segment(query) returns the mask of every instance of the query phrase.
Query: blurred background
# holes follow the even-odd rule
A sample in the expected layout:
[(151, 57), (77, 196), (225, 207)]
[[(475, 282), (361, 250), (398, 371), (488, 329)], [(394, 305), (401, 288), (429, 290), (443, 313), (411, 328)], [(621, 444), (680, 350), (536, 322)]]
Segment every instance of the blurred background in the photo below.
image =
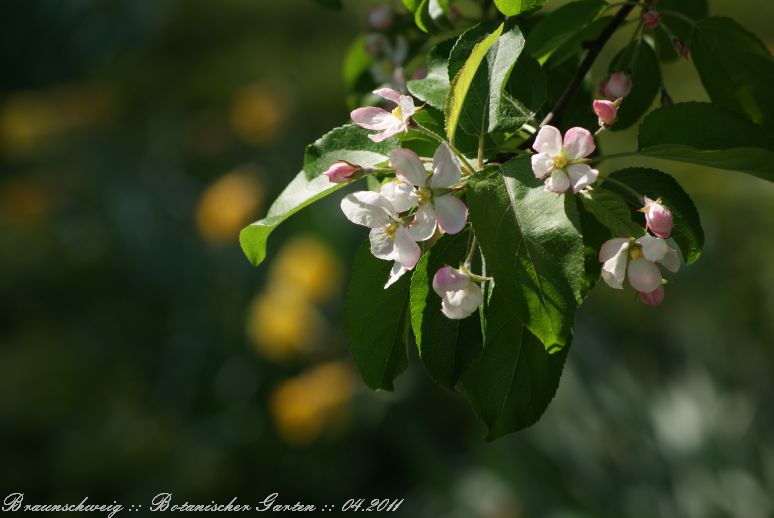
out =
[[(484, 429), (462, 398), (432, 384), (416, 357), (392, 393), (372, 393), (357, 379), (341, 330), (342, 298), (352, 253), (366, 235), (340, 215), (336, 198), (298, 214), (273, 235), (267, 263), (254, 270), (243, 256), (236, 241), (239, 228), (258, 218), (301, 165), (304, 146), (348, 118), (345, 81), (340, 67), (351, 41), (369, 31), (367, 12), (376, 2), (345, 0), (344, 12), (329, 11), (308, 0), (169, 0), (154, 2), (123, 0), (7, 0), (0, 3), (0, 386), (0, 491), (21, 491), (36, 502), (102, 501), (144, 505), (159, 491), (174, 491), (176, 500), (256, 502), (275, 490), (286, 503), (341, 504), (351, 498), (406, 498), (396, 515), (454, 517), (769, 517), (774, 509), (774, 185), (747, 175), (652, 162), (678, 178), (700, 208), (707, 243), (701, 260), (674, 277), (663, 306), (656, 311), (600, 283), (578, 314), (576, 336), (556, 399), (537, 426), (487, 445)], [(710, 0), (712, 14), (732, 15), (774, 48), (774, 4), (752, 0)], [(707, 99), (689, 62), (664, 65), (667, 86), (675, 100)], [(601, 144), (609, 153), (633, 147), (635, 130), (603, 136)], [(613, 41), (597, 68), (604, 70), (613, 52), (628, 41), (628, 32)]]

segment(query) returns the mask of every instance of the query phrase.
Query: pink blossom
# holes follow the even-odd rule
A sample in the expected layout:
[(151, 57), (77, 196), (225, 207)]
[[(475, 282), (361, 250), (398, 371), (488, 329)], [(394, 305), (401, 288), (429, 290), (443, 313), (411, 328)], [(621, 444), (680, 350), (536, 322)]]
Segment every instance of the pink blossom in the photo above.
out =
[(630, 76), (623, 72), (613, 72), (600, 86), (600, 94), (610, 100), (614, 100), (626, 97), (630, 92), (633, 85)]
[(442, 298), (442, 313), (450, 319), (463, 319), (468, 317), (476, 311), (483, 301), (483, 293), (478, 283), (474, 282), (467, 273), (449, 266), (444, 266), (437, 271), (433, 279), (433, 289)]
[(652, 30), (656, 28), (659, 24), (661, 20), (661, 15), (657, 10), (649, 9), (642, 15), (643, 23), (647, 30)]
[(654, 201), (645, 196), (644, 201), (644, 207), (639, 210), (645, 214), (646, 224), (649, 231), (656, 236), (662, 238), (668, 238), (671, 234), (673, 226), (673, 217), (671, 212), (662, 204), (660, 199)]
[(335, 161), (324, 173), (332, 183), (344, 183), (349, 181), (358, 173), (363, 169), (361, 167), (344, 161)]
[(583, 128), (575, 127), (568, 130), (563, 139), (559, 130), (552, 126), (542, 126), (537, 135), (533, 148), (537, 153), (531, 156), (531, 162), (534, 175), (540, 179), (545, 179), (545, 191), (560, 193), (565, 191), (571, 186), (574, 193), (578, 192), (595, 181), (599, 172), (589, 166), (584, 158), (590, 155), (596, 149), (593, 137), (589, 131)]
[(663, 301), (665, 292), (664, 287), (660, 285), (653, 291), (648, 293), (644, 292), (639, 292), (639, 298), (645, 303), (653, 307), (658, 307)]
[(598, 117), (599, 126), (612, 126), (617, 120), (618, 105), (615, 101), (601, 100), (593, 100), (593, 108), (595, 113)]
[(373, 93), (395, 103), (396, 107), (391, 111), (376, 107), (362, 107), (351, 112), (351, 117), (354, 123), (366, 129), (379, 131), (379, 133), (368, 135), (373, 142), (379, 142), (400, 133), (407, 131), (409, 120), (417, 110), (414, 104), (413, 98), (390, 88), (382, 88), (374, 91)]
[(660, 264), (672, 272), (678, 272), (680, 265), (680, 259), (677, 251), (668, 244), (664, 239), (647, 235), (637, 239), (631, 238), (616, 238), (609, 240), (602, 245), (599, 254), (599, 260), (603, 263), (601, 274), (604, 281), (611, 287), (617, 289), (623, 289), (623, 280), (628, 277), (629, 284), (636, 290), (640, 292), (651, 293), (661, 285), (661, 273), (656, 263)]

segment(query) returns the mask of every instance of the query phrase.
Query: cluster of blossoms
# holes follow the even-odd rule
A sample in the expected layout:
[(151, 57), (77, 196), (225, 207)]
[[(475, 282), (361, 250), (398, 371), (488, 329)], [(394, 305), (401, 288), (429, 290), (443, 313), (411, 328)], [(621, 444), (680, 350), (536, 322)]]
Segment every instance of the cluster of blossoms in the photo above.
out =
[[(378, 190), (359, 191), (346, 195), (341, 202), (342, 213), (352, 222), (369, 228), (370, 250), (376, 258), (394, 262), (385, 289), (417, 265), (422, 253), (421, 243), (433, 242), (445, 234), (457, 234), (466, 227), (468, 212), (466, 205), (458, 196), (465, 183), (457, 153), (447, 142), (441, 142), (431, 159), (419, 157), (414, 151), (400, 147), (389, 153), (389, 169), (380, 169), (391, 174), (381, 182)], [(658, 306), (663, 298), (662, 278), (656, 262), (675, 272), (681, 263), (678, 253), (666, 240), (671, 234), (672, 214), (659, 202), (645, 198), (644, 214), (650, 234), (639, 238), (617, 238), (607, 241), (599, 252), (603, 279), (613, 288), (621, 289), (625, 278), (640, 294), (641, 299), (652, 306)], [(596, 149), (594, 137), (586, 128), (572, 127), (563, 137), (559, 129), (545, 124), (535, 136), (531, 165), (535, 177), (544, 181), (544, 190), (555, 193), (578, 192), (593, 184), (600, 173), (589, 165), (589, 157)], [(477, 310), (483, 299), (480, 283), (490, 279), (471, 273), (467, 261), (458, 268), (444, 266), (434, 274), (433, 289), (441, 297), (443, 314), (452, 319), (466, 318)], [(375, 132), (367, 136), (376, 143), (409, 130), (412, 116), (419, 110), (411, 97), (389, 88), (380, 88), (373, 93), (395, 104), (392, 110), (375, 107), (363, 107), (352, 111), (351, 117), (355, 124)], [(614, 124), (621, 101), (631, 90), (631, 81), (624, 73), (613, 73), (602, 89), (616, 100), (595, 100), (593, 107), (599, 118), (600, 130)], [(324, 173), (332, 183), (348, 182), (372, 171), (346, 161), (337, 161)]]
[(659, 200), (655, 201), (645, 197), (644, 206), (641, 210), (645, 215), (647, 229), (650, 234), (637, 238), (615, 238), (604, 243), (599, 252), (599, 259), (602, 263), (602, 277), (609, 286), (616, 289), (623, 289), (624, 278), (628, 278), (629, 284), (639, 292), (640, 300), (656, 308), (663, 300), (664, 294), (662, 274), (656, 263), (660, 264), (672, 272), (678, 272), (680, 265), (680, 257), (675, 247), (667, 240), (671, 235), (673, 220), (672, 214)]

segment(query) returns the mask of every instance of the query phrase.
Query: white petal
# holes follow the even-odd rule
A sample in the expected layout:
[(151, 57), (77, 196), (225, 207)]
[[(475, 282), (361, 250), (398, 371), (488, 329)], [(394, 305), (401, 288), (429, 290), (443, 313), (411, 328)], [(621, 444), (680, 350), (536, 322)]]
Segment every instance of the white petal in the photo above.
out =
[(646, 235), (637, 239), (635, 242), (641, 246), (643, 255), (648, 261), (654, 262), (662, 260), (669, 250), (669, 248), (665, 240), (661, 238)]
[(394, 248), (396, 255), (395, 260), (399, 261), (406, 269), (413, 269), (419, 260), (421, 255), (421, 250), (408, 231), (405, 227), (399, 227), (395, 233), (394, 238)]
[(561, 132), (555, 127), (547, 125), (541, 128), (537, 135), (533, 148), (536, 152), (547, 154), (551, 156), (556, 156), (560, 154), (562, 150), (562, 141)]
[(398, 280), (401, 276), (405, 274), (408, 270), (402, 266), (399, 262), (395, 261), (391, 269), (389, 277), (387, 282), (384, 286), (384, 290), (388, 288)]
[(598, 176), (598, 170), (592, 168), (586, 164), (574, 164), (567, 167), (567, 172), (571, 182), (574, 194), (578, 192), (594, 182)]
[(398, 105), (401, 109), (402, 117), (404, 123), (406, 123), (410, 117), (416, 113), (417, 109), (414, 104), (413, 98), (409, 96), (401, 95), (399, 100)]
[(371, 253), (377, 258), (385, 260), (397, 260), (395, 249), (395, 243), (392, 237), (387, 233), (385, 227), (372, 229), (369, 235)]
[(374, 94), (379, 96), (383, 98), (398, 104), (402, 95), (399, 91), (393, 89), (387, 88), (382, 88), (373, 91)]
[(405, 182), (399, 180), (395, 180), (383, 184), (380, 188), (379, 194), (391, 204), (394, 209), (397, 213), (408, 211), (416, 205), (416, 199), (414, 195), (415, 190), (413, 186)]
[(650, 293), (660, 286), (662, 277), (659, 269), (654, 263), (643, 258), (633, 260), (629, 261), (627, 269), (628, 279), (631, 286), (636, 290), (641, 292)]
[[(404, 132), (406, 129), (405, 125), (398, 122), (381, 131), (382, 132), (374, 134), (369, 134), (368, 138), (374, 142), (380, 142), (400, 133)], [(393, 117), (394, 121), (396, 119)]]
[(543, 153), (539, 153), (531, 156), (532, 171), (537, 179), (542, 179), (554, 169), (555, 161), (550, 155)]
[(584, 128), (578, 127), (573, 127), (566, 132), (564, 139), (563, 146), (569, 159), (577, 159), (585, 157), (591, 154), (595, 149), (595, 143), (592, 134)]
[(359, 108), (351, 112), (351, 118), (357, 125), (369, 130), (383, 130), (395, 125), (397, 118), (389, 112), (381, 108), (375, 107), (365, 107)]
[(433, 202), (437, 216), (438, 224), (443, 232), (450, 234), (455, 234), (461, 231), (465, 227), (468, 211), (466, 205), (459, 199), (451, 195), (446, 195), (435, 197)]
[(628, 240), (624, 239), (614, 239), (605, 243), (600, 250), (600, 261), (603, 257), (607, 257), (602, 264), (601, 275), (604, 281), (611, 287), (617, 289), (623, 289), (623, 282), (625, 277), (628, 258)]
[(545, 181), (545, 190), (550, 192), (559, 193), (565, 192), (570, 186), (570, 181), (564, 170), (556, 169), (551, 174)]
[(446, 188), (459, 182), (461, 177), (460, 165), (449, 146), (444, 141), (437, 149), (434, 154), (433, 161), (433, 173), (430, 182), (431, 187), (436, 188)]
[(436, 212), (431, 204), (420, 205), (414, 217), (414, 220), (408, 229), (412, 237), (416, 241), (424, 241), (431, 238), (434, 234), (436, 229)]
[(382, 227), (388, 224), (391, 220), (390, 213), (392, 210), (391, 204), (378, 193), (371, 191), (359, 191), (347, 195), (342, 200), (340, 206), (345, 216), (353, 223), (371, 228)]
[(426, 184), (427, 173), (422, 162), (416, 153), (411, 150), (403, 148), (398, 148), (390, 152), (390, 166), (395, 169), (398, 177), (411, 184), (418, 187), (424, 187)]
[(483, 299), (482, 291), (479, 285), (472, 281), (466, 288), (466, 295), (462, 302), (461, 307), (472, 314), (481, 304)]
[(442, 298), (442, 312), (447, 318), (457, 320), (466, 318), (471, 315), (465, 311), (465, 309), (459, 306), (451, 305), (446, 298)]
[(676, 273), (680, 268), (681, 262), (679, 254), (675, 249), (668, 245), (668, 250), (664, 257), (658, 262), (670, 271)]

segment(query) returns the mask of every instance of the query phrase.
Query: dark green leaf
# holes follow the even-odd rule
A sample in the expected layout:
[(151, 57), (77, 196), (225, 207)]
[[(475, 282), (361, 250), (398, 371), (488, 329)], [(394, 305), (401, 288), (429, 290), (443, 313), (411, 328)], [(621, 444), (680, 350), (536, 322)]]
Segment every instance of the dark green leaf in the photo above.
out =
[[(577, 56), (586, 50), (583, 46), (584, 42), (596, 39), (613, 18), (612, 16), (601, 16), (572, 34), (564, 43), (552, 52), (545, 63), (545, 67), (553, 69), (567, 62), (572, 58)], [(577, 63), (572, 62), (572, 67), (577, 70)]]
[(624, 99), (618, 111), (618, 118), (612, 129), (616, 131), (626, 129), (635, 123), (648, 111), (661, 88), (661, 80), (660, 67), (657, 56), (651, 46), (643, 41), (634, 41), (615, 57), (610, 66), (610, 72), (623, 71), (630, 74), (632, 81), (632, 90)]
[(655, 110), (644, 119), (639, 128), (639, 148), (642, 155), (749, 173), (774, 182), (774, 138), (760, 127), (741, 116), (713, 104), (705, 103), (680, 103)]
[(547, 86), (545, 74), (536, 60), (529, 55), (521, 54), (512, 71), (506, 88), (502, 95), (499, 105), (499, 112), (494, 122), (490, 119), (490, 131), (502, 130), (507, 131), (513, 131), (534, 118), (545, 102), (547, 94)]
[(243, 251), (253, 265), (259, 265), (265, 258), (267, 240), (272, 231), (286, 219), (307, 206), (341, 188), (345, 184), (333, 184), (322, 174), (335, 160), (345, 160), (368, 168), (386, 160), (389, 151), (397, 146), (397, 139), (391, 138), (379, 143), (375, 143), (368, 139), (366, 130), (353, 125), (347, 125), (333, 130), (314, 143), (307, 147), (304, 162), (304, 170), (299, 173), (282, 192), (270, 207), (266, 217), (244, 228), (240, 234), (240, 243)]
[[(672, 176), (658, 170), (645, 168), (628, 168), (614, 172), (610, 177), (627, 185), (639, 193), (652, 199), (661, 198), (663, 203), (673, 214), (673, 224), (672, 237), (680, 248), (687, 264), (695, 262), (701, 254), (704, 242), (704, 235), (698, 212), (690, 197)], [(607, 182), (604, 187), (624, 194), (623, 190), (612, 182)], [(644, 226), (644, 219), (640, 212), (635, 212), (641, 220)], [(640, 208), (636, 206), (635, 211)]]
[(661, 60), (673, 60), (678, 57), (672, 42), (672, 34), (680, 39), (690, 47), (692, 38), (693, 26), (685, 17), (698, 21), (708, 16), (708, 9), (707, 0), (659, 0), (657, 8), (662, 16), (662, 24), (669, 28), (670, 35), (661, 27), (652, 32), (657, 52)]
[[(411, 286), (411, 311), (412, 327), (419, 351), (420, 358), (434, 380), (445, 387), (453, 389), (459, 377), (481, 350), (480, 321), (477, 314), (464, 320), (451, 320), (441, 313), (441, 299), (432, 288), (432, 279), (438, 269), (445, 265), (456, 267), (464, 260), (467, 251), (468, 233), (461, 233), (454, 236), (447, 236), (440, 240), (419, 262), (412, 277)], [(475, 336), (477, 328), (479, 337)]]
[(494, 0), (495, 5), (501, 13), (507, 16), (514, 16), (532, 11), (540, 8), (544, 5), (546, 0)]
[(486, 170), (487, 174), (478, 175), (470, 180), (468, 198), (471, 219), (485, 258), (488, 271), (522, 323), (551, 350), (560, 348), (568, 343), (584, 277), (583, 244), (574, 196), (546, 192), (542, 183), (532, 173), (529, 157), (521, 157), (502, 165), (502, 173), (495, 167)]
[(408, 363), (406, 345), (409, 326), (409, 308), (410, 278), (406, 274), (388, 289), (383, 289), (393, 263), (375, 258), (371, 253), (369, 242), (365, 242), (356, 253), (352, 271), (352, 275), (345, 302), (344, 327), (348, 337), (354, 361), (366, 385), (373, 389), (393, 390), (393, 380), (406, 369)]
[(344, 83), (349, 90), (354, 89), (363, 74), (369, 71), (369, 69), (374, 60), (373, 56), (366, 51), (365, 44), (366, 37), (362, 35), (354, 40), (350, 46), (344, 59), (342, 67), (342, 74)]
[(583, 204), (578, 204), (578, 209), (583, 238), (584, 250), (584, 271), (585, 273), (583, 287), (580, 293), (584, 299), (588, 296), (598, 280), (601, 272), (601, 264), (599, 260), (599, 251), (604, 242), (611, 238), (611, 234), (609, 229), (603, 225), (585, 209)]
[(564, 349), (554, 354), (548, 353), (539, 340), (523, 327), (505, 299), (512, 295), (500, 293), (498, 286), (494, 291), (486, 309), (486, 321), (483, 352), (470, 368), (462, 375), (462, 389), (474, 410), (488, 426), (487, 440), (493, 440), (504, 435), (524, 428), (533, 424), (538, 420), (554, 397), (569, 348), (569, 341)]
[(407, 86), (410, 93), (415, 97), (435, 108), (440, 110), (444, 109), (450, 86), (448, 70), (448, 63), (449, 55), (454, 44), (455, 40), (451, 39), (440, 43), (433, 47), (430, 51), (427, 58), (427, 75), (424, 79), (408, 81)]
[(693, 61), (703, 84), (712, 101), (747, 116), (755, 122), (770, 130), (774, 129), (774, 96), (771, 89), (774, 84), (774, 61), (766, 46), (752, 34), (731, 19), (712, 17), (701, 21), (696, 26), (691, 45)]
[(584, 27), (592, 23), (606, 5), (600, 0), (581, 0), (564, 5), (548, 14), (539, 21), (528, 35), (525, 46), (524, 52), (538, 60), (541, 64), (546, 62), (553, 52), (569, 40)]
[[(614, 192), (601, 188), (588, 188), (578, 194), (584, 208), (590, 213), (616, 237), (641, 237), (644, 233), (643, 225), (633, 222), (630, 207), (623, 198)], [(642, 200), (638, 199), (633, 202), (640, 205)], [(623, 196), (629, 194), (624, 191)]]
[(329, 9), (340, 10), (342, 7), (342, 0), (312, 0), (316, 3), (321, 6)]

